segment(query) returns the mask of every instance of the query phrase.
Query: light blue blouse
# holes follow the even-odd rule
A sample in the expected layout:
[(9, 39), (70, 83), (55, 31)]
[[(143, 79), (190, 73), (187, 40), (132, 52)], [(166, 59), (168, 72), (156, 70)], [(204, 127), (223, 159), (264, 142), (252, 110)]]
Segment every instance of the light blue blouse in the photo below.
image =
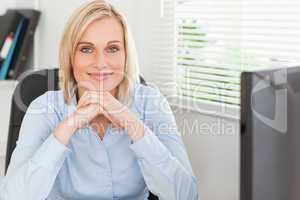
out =
[(68, 146), (63, 145), (52, 134), (53, 130), (69, 115), (76, 110), (76, 97), (74, 96), (70, 105), (65, 104), (62, 91), (49, 91), (35, 99), (30, 105), (23, 120), (17, 145), (13, 153), (8, 171), (0, 186), (0, 200), (41, 200), (45, 199), (54, 200), (118, 200), (148, 200), (149, 191), (158, 196), (160, 200), (193, 200), (198, 199), (197, 182), (192, 170), (183, 142), (177, 128), (174, 116), (166, 99), (157, 88), (136, 83), (132, 103), (128, 108), (133, 112), (144, 122), (146, 128), (144, 137), (133, 143), (125, 130), (114, 129), (110, 124), (102, 141), (91, 126), (80, 129), (73, 135)]

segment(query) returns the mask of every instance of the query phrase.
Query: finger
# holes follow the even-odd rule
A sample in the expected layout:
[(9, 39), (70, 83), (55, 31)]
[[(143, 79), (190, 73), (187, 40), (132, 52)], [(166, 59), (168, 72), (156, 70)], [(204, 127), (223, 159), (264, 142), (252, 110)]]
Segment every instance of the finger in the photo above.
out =
[(112, 97), (113, 97), (109, 92), (97, 91), (86, 91), (82, 97), (79, 101), (77, 107), (78, 108), (85, 106), (92, 103), (97, 103), (103, 106), (109, 107), (108, 105), (113, 102), (111, 98)]
[(98, 106), (99, 108), (98, 104), (88, 104), (87, 106), (81, 107), (76, 109), (76, 112), (81, 115), (84, 116), (88, 116), (92, 114), (93, 113), (97, 114), (99, 113), (98, 110)]
[(114, 126), (118, 128), (122, 128), (122, 127), (117, 120), (116, 120), (104, 109), (103, 108), (102, 112), (106, 118), (110, 120)]
[(116, 120), (115, 120), (108, 115), (104, 115), (108, 118), (106, 119), (110, 119), (108, 120), (111, 121), (112, 125), (117, 128), (121, 128), (121, 127)]
[(82, 99), (80, 99), (79, 104), (78, 102), (77, 108), (83, 107), (88, 105), (91, 104), (99, 104), (101, 98), (97, 93), (89, 91), (90, 92), (86, 93), (83, 97), (82, 95)]
[(85, 91), (84, 93), (80, 98), (77, 104), (77, 108), (82, 107), (83, 104), (85, 104), (85, 102), (89, 97), (89, 91)]
[(119, 131), (121, 131), (123, 128), (114, 124), (111, 126)]
[(116, 121), (117, 120), (114, 120), (108, 112), (101, 106), (99, 106), (98, 110), (99, 108), (99, 114), (103, 114), (108, 120), (112, 122), (113, 126), (119, 127), (119, 126)]
[(103, 106), (104, 108), (110, 111), (110, 113), (119, 113), (123, 112), (126, 108), (121, 102), (109, 93), (105, 93), (103, 97), (104, 101)]
[(99, 107), (97, 112), (100, 114), (104, 114), (105, 117), (111, 121), (114, 126), (115, 128), (116, 126), (119, 130), (123, 128), (122, 127), (117, 120), (116, 120), (105, 110), (100, 102), (104, 99), (105, 92), (93, 91), (86, 91), (82, 96), (77, 106), (77, 109), (93, 104), (97, 104)]

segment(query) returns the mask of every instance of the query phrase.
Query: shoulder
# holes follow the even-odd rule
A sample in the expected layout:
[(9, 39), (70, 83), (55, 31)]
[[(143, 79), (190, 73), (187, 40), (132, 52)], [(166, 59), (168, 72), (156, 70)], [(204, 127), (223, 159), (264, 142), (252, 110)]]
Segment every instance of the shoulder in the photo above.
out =
[(135, 107), (145, 114), (147, 112), (162, 109), (160, 108), (166, 106), (168, 107), (169, 106), (168, 102), (166, 98), (155, 84), (150, 84), (144, 85), (140, 83), (137, 83), (135, 87), (134, 101)]
[(33, 100), (30, 104), (28, 108), (27, 112), (30, 111), (35, 110), (35, 111), (39, 110), (39, 113), (53, 113), (62, 114), (66, 106), (64, 99), (63, 93), (61, 90), (57, 90), (55, 91), (47, 91)]
[(63, 92), (60, 90), (57, 90), (53, 91), (47, 91), (33, 100), (31, 104), (40, 104), (45, 105), (52, 104), (56, 104), (64, 102), (63, 96)]
[(136, 89), (135, 96), (136, 100), (135, 103), (141, 117), (140, 119), (153, 131), (157, 134), (157, 133), (161, 132), (160, 128), (167, 127), (165, 126), (176, 127), (176, 122), (175, 117), (169, 103), (167, 99), (161, 92), (155, 84), (147, 85), (138, 84)]
[(155, 98), (155, 99), (160, 98), (164, 98), (164, 96), (159, 89), (157, 85), (152, 83), (150, 84), (145, 85), (140, 83), (137, 83), (135, 86), (135, 92), (134, 97), (137, 98), (143, 98), (147, 100)]

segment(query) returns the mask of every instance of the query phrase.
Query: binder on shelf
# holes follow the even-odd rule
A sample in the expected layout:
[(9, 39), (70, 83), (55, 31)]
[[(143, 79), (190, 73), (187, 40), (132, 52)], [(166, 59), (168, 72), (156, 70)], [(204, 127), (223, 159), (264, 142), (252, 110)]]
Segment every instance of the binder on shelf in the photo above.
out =
[(20, 42), (21, 33), (22, 29), (24, 26), (25, 19), (22, 19), (18, 26), (14, 36), (12, 44), (8, 52), (8, 54), (3, 63), (0, 70), (0, 80), (2, 80), (6, 79), (7, 73), (12, 62), (13, 57), (17, 46), (18, 42)]
[(1, 23), (0, 30), (0, 48), (1, 50), (3, 46), (6, 39), (8, 35), (12, 33), (14, 34), (17, 29), (18, 26), (20, 21), (23, 17), (21, 14), (14, 10), (8, 10), (5, 15), (1, 16), (0, 17), (0, 25)]
[[(32, 57), (33, 51), (33, 43), (34, 35), (40, 16), (40, 12), (36, 10), (30, 9), (17, 9), (15, 10), (7, 10), (6, 14), (0, 17), (0, 21), (1, 25), (0, 30), (0, 47), (4, 45), (5, 41), (3, 38), (7, 37), (11, 32), (9, 27), (13, 27), (12, 21), (15, 23), (15, 27), (19, 26), (18, 27), (18, 37), (13, 37), (13, 42), (10, 49), (6, 59), (0, 59), (0, 66), (2, 66), (0, 69), (0, 79), (17, 79), (19, 75), (28, 69), (32, 67), (29, 62)], [(12, 20), (12, 16), (19, 16), (14, 18), (15, 21)], [(6, 26), (2, 26), (3, 23)], [(2, 72), (3, 66), (4, 68)]]
[(19, 51), (16, 55), (15, 59), (13, 59), (12, 67), (10, 69), (8, 74), (8, 78), (11, 79), (17, 79), (20, 74), (34, 66), (30, 66), (30, 65), (29, 61), (32, 60), (33, 55), (33, 51), (34, 35), (40, 16), (40, 12), (36, 10), (24, 9), (23, 9), (16, 10), (21, 14), (26, 18), (27, 18), (27, 27), (24, 36), (22, 44), (18, 49)]

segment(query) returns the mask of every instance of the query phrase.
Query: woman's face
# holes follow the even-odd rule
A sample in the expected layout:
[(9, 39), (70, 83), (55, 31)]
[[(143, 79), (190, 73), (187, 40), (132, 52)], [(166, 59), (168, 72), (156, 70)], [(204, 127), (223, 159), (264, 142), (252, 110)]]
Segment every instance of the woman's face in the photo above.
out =
[(85, 31), (76, 48), (73, 64), (74, 77), (77, 83), (79, 94), (80, 97), (85, 90), (92, 90), (109, 91), (115, 96), (117, 87), (123, 79), (126, 59), (123, 30), (122, 26), (116, 18), (112, 17), (106, 17), (95, 21), (90, 24)]

